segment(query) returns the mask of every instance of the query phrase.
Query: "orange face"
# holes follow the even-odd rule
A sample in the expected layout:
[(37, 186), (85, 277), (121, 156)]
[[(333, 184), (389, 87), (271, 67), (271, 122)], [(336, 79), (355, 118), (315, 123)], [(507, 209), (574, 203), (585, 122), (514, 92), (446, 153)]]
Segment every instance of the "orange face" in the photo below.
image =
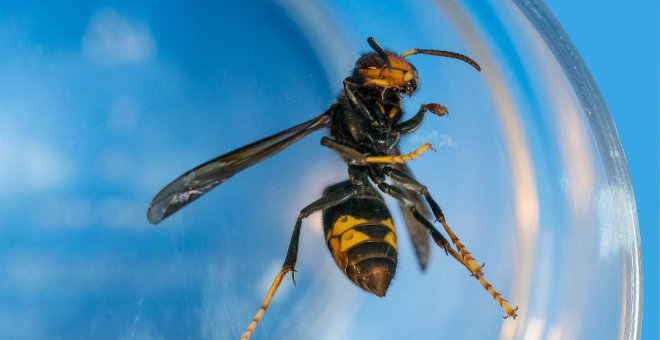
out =
[(408, 95), (415, 91), (418, 86), (418, 76), (416, 68), (404, 59), (390, 52), (386, 52), (389, 65), (377, 54), (373, 53), (366, 54), (357, 60), (354, 74), (361, 76), (364, 80), (362, 86), (380, 87), (386, 89), (395, 89)]

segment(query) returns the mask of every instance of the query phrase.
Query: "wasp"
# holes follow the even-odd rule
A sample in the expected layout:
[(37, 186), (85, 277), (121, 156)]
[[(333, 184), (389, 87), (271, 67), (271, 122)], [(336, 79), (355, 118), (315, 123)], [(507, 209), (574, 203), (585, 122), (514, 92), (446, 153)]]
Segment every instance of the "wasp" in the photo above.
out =
[[(455, 52), (414, 48), (399, 55), (382, 48), (372, 36), (366, 40), (373, 51), (364, 54), (356, 60), (354, 71), (343, 82), (343, 89), (336, 102), (320, 115), (312, 119), (215, 158), (185, 173), (163, 188), (154, 198), (148, 208), (147, 217), (155, 225), (239, 172), (273, 155), (313, 132), (324, 129), (329, 130), (329, 136), (322, 137), (321, 144), (340, 155), (348, 166), (348, 180), (327, 187), (320, 198), (300, 210), (295, 223), (283, 265), (273, 282), (260, 308), (240, 338), (248, 339), (263, 316), (284, 276), (290, 272), (293, 283), (302, 221), (315, 212), (322, 212), (324, 231), (328, 247), (337, 265), (351, 281), (364, 290), (383, 298), (396, 271), (398, 249), (396, 231), (381, 192), (398, 200), (421, 267), (425, 268), (428, 261), (430, 239), (446, 253), (467, 269), (483, 286), (503, 309), (507, 317), (517, 317), (517, 308), (512, 308), (484, 277), (482, 268), (448, 225), (443, 212), (426, 187), (415, 179), (406, 163), (432, 148), (428, 142), (410, 153), (401, 153), (397, 144), (401, 137), (411, 133), (420, 126), (427, 112), (441, 117), (447, 114), (447, 107), (434, 103), (422, 105), (414, 116), (403, 122), (403, 99), (414, 94), (419, 86), (418, 70), (405, 59), (413, 55), (421, 54), (459, 59), (481, 72), (480, 66), (471, 58)], [(430, 213), (443, 228), (451, 244), (427, 217)]]

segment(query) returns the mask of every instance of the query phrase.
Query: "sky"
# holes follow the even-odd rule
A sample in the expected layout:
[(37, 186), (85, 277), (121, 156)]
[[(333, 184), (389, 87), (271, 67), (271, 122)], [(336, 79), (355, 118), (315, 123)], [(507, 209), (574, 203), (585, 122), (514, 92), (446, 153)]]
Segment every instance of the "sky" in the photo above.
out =
[[(584, 115), (555, 64), (535, 35), (511, 33), (530, 28), (504, 2), (453, 4), (447, 1), (394, 2), (386, 7), (373, 2), (334, 1), (304, 2), (285, 1), (191, 6), (175, 2), (139, 4), (99, 1), (57, 3), (4, 2), (0, 7), (0, 277), (0, 338), (234, 338), (243, 331), (280, 266), (297, 211), (320, 195), (325, 186), (346, 179), (345, 167), (334, 154), (318, 146), (318, 132), (271, 159), (246, 171), (155, 227), (144, 216), (149, 201), (160, 188), (183, 172), (215, 156), (318, 115), (334, 101), (343, 80), (371, 34), (387, 49), (401, 51), (415, 47), (453, 50), (471, 55), (483, 65), (481, 74), (455, 60), (416, 56), (412, 59), (422, 78), (419, 93), (407, 101), (408, 115), (423, 103), (437, 101), (450, 109), (449, 117), (428, 117), (423, 127), (401, 143), (404, 151), (430, 141), (438, 150), (413, 162), (415, 173), (430, 189), (470, 250), (487, 263), (487, 279), (522, 310), (517, 324), (500, 318), (502, 311), (467, 273), (436, 250), (426, 273), (420, 273), (403, 227), (399, 226), (400, 255), (398, 273), (385, 300), (363, 294), (339, 273), (323, 244), (319, 214), (310, 217), (301, 238), (296, 288), (286, 279), (258, 331), (275, 338), (319, 336), (324, 339), (378, 337), (429, 336), (442, 330), (447, 337), (557, 338), (578, 334), (607, 335), (618, 328), (618, 308), (595, 314), (620, 300), (622, 267), (618, 255), (630, 242), (613, 207), (618, 188), (608, 186)], [(640, 220), (645, 290), (643, 339), (657, 339), (658, 261), (658, 37), (657, 6), (638, 0), (622, 9), (615, 1), (547, 1), (582, 54), (613, 115), (629, 165)], [(461, 327), (469, 321), (481, 327)], [(593, 264), (579, 259), (594, 256)]]

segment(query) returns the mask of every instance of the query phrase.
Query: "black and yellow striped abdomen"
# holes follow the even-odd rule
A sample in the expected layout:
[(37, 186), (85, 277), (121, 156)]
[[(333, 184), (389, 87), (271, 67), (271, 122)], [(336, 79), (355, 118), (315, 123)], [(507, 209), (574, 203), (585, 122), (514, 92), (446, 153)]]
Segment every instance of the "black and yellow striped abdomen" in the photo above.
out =
[[(381, 196), (372, 187), (365, 187), (355, 196), (342, 203), (323, 212), (323, 222), (326, 239), (329, 249), (339, 268), (346, 274), (348, 278), (360, 287), (378, 296), (384, 296), (391, 280), (395, 273), (397, 261), (397, 251), (396, 234), (390, 213)], [(352, 184), (347, 181), (328, 187), (325, 191), (324, 195)]]

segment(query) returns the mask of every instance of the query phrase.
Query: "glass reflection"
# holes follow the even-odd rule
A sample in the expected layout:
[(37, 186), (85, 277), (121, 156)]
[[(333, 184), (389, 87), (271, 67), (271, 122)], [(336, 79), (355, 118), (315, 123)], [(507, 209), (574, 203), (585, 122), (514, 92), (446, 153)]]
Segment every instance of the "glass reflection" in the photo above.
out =
[[(420, 271), (403, 227), (399, 227), (399, 272), (384, 299), (368, 295), (353, 286), (337, 269), (324, 243), (319, 215), (304, 222), (295, 285), (285, 279), (254, 338), (346, 339), (419, 337), (535, 339), (636, 338), (640, 294), (636, 221), (624, 160), (615, 134), (608, 134), (608, 124), (593, 122), (609, 115), (591, 110), (573, 73), (564, 73), (566, 61), (541, 25), (544, 13), (531, 23), (535, 2), (462, 4), (445, 1), (398, 2), (384, 7), (373, 2), (300, 2), (281, 0), (271, 3), (217, 4), (207, 8), (172, 3), (108, 6), (91, 0), (55, 17), (56, 5), (5, 4), (0, 15), (0, 192), (0, 338), (238, 338), (253, 315), (284, 258), (290, 233), (299, 209), (320, 196), (324, 186), (346, 179), (345, 166), (336, 156), (318, 145), (319, 132), (234, 178), (158, 226), (149, 225), (144, 214), (148, 202), (161, 187), (186, 170), (217, 155), (318, 115), (331, 103), (371, 34), (387, 49), (434, 48), (466, 53), (482, 64), (481, 74), (449, 60), (420, 56), (411, 59), (420, 72), (421, 89), (406, 105), (409, 115), (423, 103), (438, 102), (450, 108), (446, 118), (428, 117), (421, 129), (402, 143), (404, 151), (430, 141), (437, 150), (410, 163), (414, 172), (441, 204), (450, 224), (479, 261), (485, 261), (487, 279), (520, 310), (518, 320), (501, 320), (501, 310), (474, 278), (435, 248), (427, 272)], [(400, 215), (392, 203), (395, 224), (401, 225)]]

